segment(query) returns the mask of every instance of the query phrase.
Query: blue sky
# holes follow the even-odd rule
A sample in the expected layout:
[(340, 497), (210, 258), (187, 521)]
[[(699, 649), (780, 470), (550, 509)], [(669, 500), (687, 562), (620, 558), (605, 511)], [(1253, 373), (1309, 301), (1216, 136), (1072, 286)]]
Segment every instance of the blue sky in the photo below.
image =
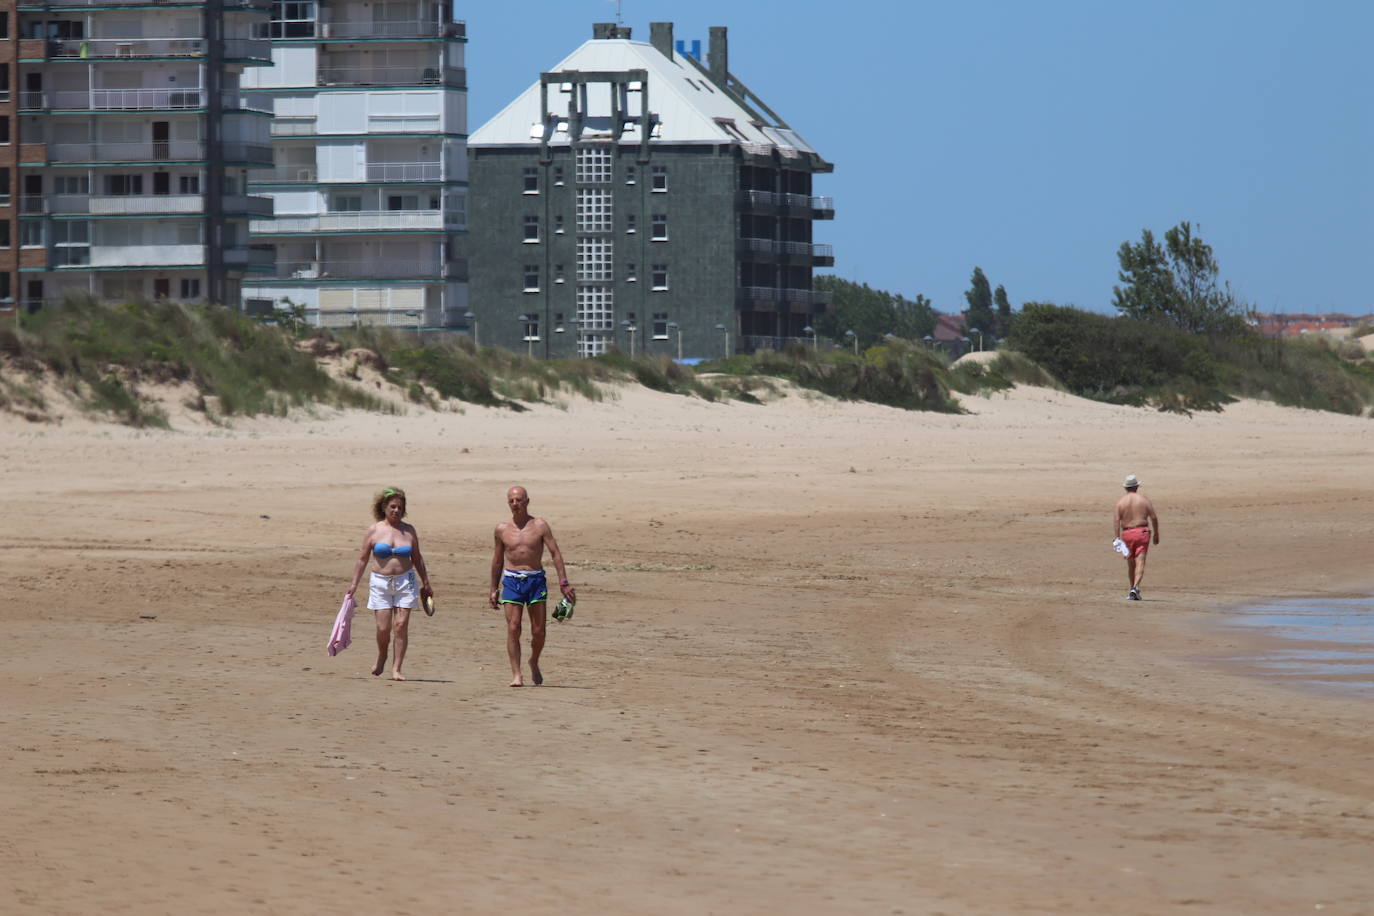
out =
[[(1374, 17), (1369, 0), (1157, 0), (1135, 3), (1077, 0), (950, 2), (768, 0), (623, 0), (623, 22), (647, 42), (649, 21), (673, 21), (678, 39), (707, 39), (709, 25), (729, 27), (731, 70), (836, 166), (834, 174), (818, 176), (814, 193), (835, 197), (837, 219), (817, 225), (816, 240), (836, 245), (836, 274), (911, 297), (923, 293), (941, 311), (959, 311), (975, 264), (1017, 304), (1034, 299), (1110, 312), (1120, 244), (1188, 220), (1214, 248), (1225, 280), (1260, 311), (1374, 312), (1374, 279), (1365, 275), (1374, 245)], [(469, 115), (474, 130), (590, 35), (592, 22), (616, 19), (612, 0), (458, 0), (456, 16), (468, 22)]]

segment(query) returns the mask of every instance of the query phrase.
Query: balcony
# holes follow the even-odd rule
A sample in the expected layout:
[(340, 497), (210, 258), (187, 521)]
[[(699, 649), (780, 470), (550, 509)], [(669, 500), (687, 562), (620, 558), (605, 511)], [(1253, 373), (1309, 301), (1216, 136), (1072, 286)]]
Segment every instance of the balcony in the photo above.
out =
[(95, 245), (90, 248), (89, 268), (105, 267), (147, 267), (200, 266), (205, 263), (205, 247), (199, 244), (181, 245), (140, 244), (136, 245)]
[[(116, 7), (181, 6), (199, 7), (206, 5), (196, 0), (42, 0), (38, 2), (31, 0), (20, 0), (20, 8), (26, 10), (42, 10), (52, 8)], [(266, 12), (271, 10), (272, 0), (223, 0), (223, 7), (227, 10), (252, 10)]]
[(334, 212), (319, 214), (279, 216), (271, 221), (252, 221), (250, 231), (255, 234), (393, 231), (438, 231), (444, 229), (444, 212), (437, 210), (402, 210), (398, 211), (362, 211)]
[[(23, 197), (25, 212), (46, 212), (54, 214), (87, 214), (98, 216), (164, 214), (171, 215), (204, 215), (204, 195), (154, 195), (127, 196), (61, 195), (50, 195), (45, 198)], [(231, 214), (248, 214), (254, 216), (271, 216), (273, 202), (268, 198), (231, 195), (223, 198), (224, 212)], [(46, 211), (27, 209), (32, 199), (37, 205), (46, 205)]]
[(737, 252), (740, 256), (753, 260), (777, 260), (794, 264), (810, 264), (814, 266), (831, 266), (834, 262), (833, 246), (827, 244), (752, 238), (737, 239)]
[(432, 162), (382, 162), (368, 163), (366, 167), (367, 181), (380, 182), (432, 182), (442, 180), (442, 163), (434, 161)]
[(308, 116), (278, 116), (273, 119), (270, 126), (270, 135), (274, 137), (305, 136), (314, 136), (317, 132), (317, 116), (312, 115)]
[(464, 22), (409, 21), (365, 22), (323, 22), (319, 24), (319, 37), (324, 40), (394, 39), (400, 40), (444, 38), (465, 38), (466, 32)]
[(736, 193), (737, 204), (741, 209), (759, 212), (804, 216), (816, 219), (833, 219), (834, 215), (833, 197), (818, 197), (794, 193), (784, 193), (756, 190), (741, 190)]
[(816, 311), (816, 306), (825, 307), (833, 302), (833, 295), (830, 291), (803, 289), (745, 286), (737, 289), (737, 301), (742, 304), (781, 303), (775, 309), (779, 311), (806, 312)]
[(271, 276), (276, 279), (287, 280), (354, 280), (409, 279), (436, 280), (454, 278), (462, 273), (457, 263), (432, 260), (398, 261), (359, 260), (355, 261), (328, 260), (322, 261), (299, 260), (295, 261), (278, 261)]
[(323, 87), (411, 86), (415, 85), (466, 88), (466, 72), (465, 68), (443, 67), (347, 67), (343, 68), (321, 68), (317, 75), (317, 85)]
[[(167, 140), (163, 141), (55, 143), (47, 146), (47, 161), (53, 164), (155, 162), (194, 162), (207, 160), (206, 142), (201, 140)], [(247, 163), (270, 162), (273, 154), (269, 145), (227, 141), (221, 144), (222, 157), (227, 161)]]
[(256, 184), (314, 184), (317, 180), (317, 171), (315, 165), (277, 165), (272, 168), (254, 170), (250, 176), (250, 181)]
[[(208, 91), (202, 88), (191, 87), (175, 89), (115, 89), (59, 90), (43, 92), (21, 91), (20, 106), (21, 110), (192, 110), (205, 108), (209, 102)], [(221, 102), (225, 109), (237, 110), (243, 107), (237, 93), (222, 93)]]
[[(116, 60), (160, 58), (203, 58), (207, 51), (207, 40), (200, 38), (122, 38), (118, 39), (95, 39), (51, 40), (44, 43), (45, 56), (52, 61)], [(251, 60), (271, 62), (270, 42), (263, 40), (241, 39), (228, 39), (223, 42), (224, 58), (230, 60)]]
[(242, 268), (256, 271), (270, 271), (274, 265), (274, 257), (271, 251), (248, 247), (227, 248), (223, 252), (223, 260), (226, 267), (235, 268)]

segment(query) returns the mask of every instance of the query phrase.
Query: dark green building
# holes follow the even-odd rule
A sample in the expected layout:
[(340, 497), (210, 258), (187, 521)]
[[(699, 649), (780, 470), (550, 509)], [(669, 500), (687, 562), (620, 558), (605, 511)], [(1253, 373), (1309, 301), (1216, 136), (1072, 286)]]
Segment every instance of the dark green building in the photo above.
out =
[(834, 169), (729, 71), (726, 28), (711, 28), (707, 62), (699, 61), (699, 41), (690, 50), (673, 40), (672, 23), (652, 23), (650, 43), (631, 41), (630, 29), (602, 22), (589, 40), (470, 137), (469, 234), (463, 241), (470, 268), (471, 326), (479, 341), (547, 357), (592, 356), (612, 349), (699, 358), (780, 346), (788, 339), (809, 340), (805, 329), (828, 307), (828, 295), (812, 288), (813, 267), (834, 265), (831, 247), (813, 242), (813, 221), (834, 218), (830, 198), (813, 196), (812, 175)]

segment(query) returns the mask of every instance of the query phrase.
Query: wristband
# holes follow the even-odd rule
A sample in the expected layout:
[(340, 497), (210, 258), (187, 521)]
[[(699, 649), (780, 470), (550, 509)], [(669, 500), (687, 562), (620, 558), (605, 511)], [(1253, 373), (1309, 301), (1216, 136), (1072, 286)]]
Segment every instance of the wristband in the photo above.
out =
[(567, 587), (571, 583), (566, 579), (561, 579), (559, 583), (561, 587)]

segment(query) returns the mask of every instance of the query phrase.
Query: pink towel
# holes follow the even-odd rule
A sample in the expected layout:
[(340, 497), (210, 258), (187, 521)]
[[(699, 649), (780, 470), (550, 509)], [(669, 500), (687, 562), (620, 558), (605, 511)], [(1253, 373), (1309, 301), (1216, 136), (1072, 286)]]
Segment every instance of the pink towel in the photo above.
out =
[(346, 594), (333, 626), (331, 635), (327, 648), (328, 655), (333, 657), (351, 644), (351, 624), (356, 604), (354, 597), (350, 594)]

